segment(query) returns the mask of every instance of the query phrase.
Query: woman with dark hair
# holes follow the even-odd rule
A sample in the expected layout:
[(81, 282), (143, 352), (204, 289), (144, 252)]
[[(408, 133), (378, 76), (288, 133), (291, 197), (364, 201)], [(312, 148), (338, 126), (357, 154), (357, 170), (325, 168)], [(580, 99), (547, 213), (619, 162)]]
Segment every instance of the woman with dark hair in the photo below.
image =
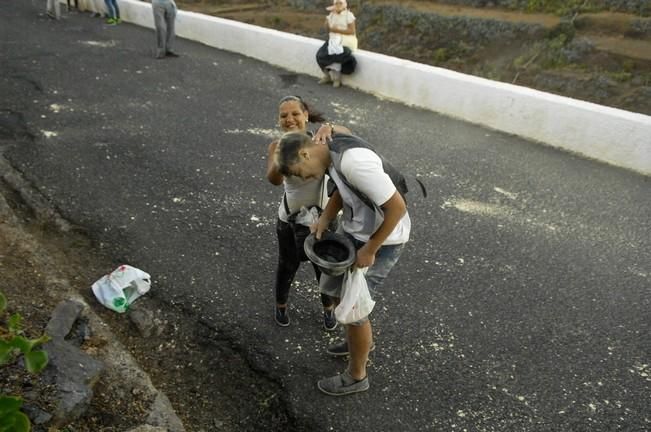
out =
[[(279, 207), (276, 227), (279, 253), (275, 285), (275, 297), (276, 301), (274, 315), (276, 323), (281, 326), (288, 326), (290, 322), (288, 311), (288, 300), (290, 287), (301, 262), (308, 260), (303, 249), (303, 243), (309, 231), (308, 227), (292, 222), (302, 207), (308, 208), (316, 206), (320, 209), (324, 208), (327, 200), (324, 178), (304, 180), (298, 177), (281, 175), (276, 165), (274, 156), (279, 140), (274, 140), (268, 147), (267, 178), (271, 184), (284, 186), (284, 193)], [(288, 96), (281, 99), (278, 109), (278, 120), (280, 128), (283, 132), (307, 132), (308, 123), (322, 123), (313, 138), (316, 142), (324, 144), (331, 136), (333, 131), (351, 133), (347, 128), (326, 123), (322, 114), (309, 108), (306, 102), (298, 96)], [(334, 330), (337, 324), (334, 314), (334, 303), (328, 295), (321, 295), (324, 328), (329, 331)], [(313, 265), (317, 281), (319, 280), (321, 273), (318, 267)]]

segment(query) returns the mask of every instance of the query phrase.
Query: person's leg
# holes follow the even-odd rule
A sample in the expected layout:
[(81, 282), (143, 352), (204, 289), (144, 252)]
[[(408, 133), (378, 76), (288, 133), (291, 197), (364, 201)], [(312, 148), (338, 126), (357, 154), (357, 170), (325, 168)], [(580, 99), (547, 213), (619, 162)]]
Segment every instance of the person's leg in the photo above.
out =
[(115, 19), (115, 9), (113, 4), (114, 0), (105, 0), (105, 4), (107, 9), (108, 21), (111, 22)]
[(332, 79), (330, 74), (330, 70), (326, 68), (324, 68), (323, 70), (322, 68), (323, 76), (318, 82), (320, 84), (327, 84), (332, 83)]
[(367, 377), (366, 366), (372, 342), (372, 329), (370, 321), (367, 320), (358, 325), (354, 324), (346, 326), (347, 341), (348, 341), (350, 356), (348, 371), (352, 378), (359, 381)]
[(327, 41), (317, 50), (316, 57), (316, 61), (319, 67), (323, 73), (323, 78), (319, 82), (320, 84), (329, 83), (331, 82), (331, 80), (327, 66), (332, 62), (328, 60), (328, 43)]
[(321, 301), (324, 309), (326, 310), (330, 310), (334, 308), (335, 307), (334, 300), (329, 296), (325, 294), (321, 294)]
[(164, 58), (166, 50), (165, 43), (167, 38), (167, 34), (165, 18), (165, 10), (164, 6), (157, 2), (152, 2), (152, 8), (154, 19), (157, 43), (156, 58)]
[(112, 0), (113, 2), (115, 13), (115, 18), (119, 23), (120, 19), (120, 13), (119, 6), (117, 2), (117, 0)]
[(286, 306), (288, 299), (290, 287), (300, 264), (296, 252), (296, 246), (294, 240), (293, 232), (291, 226), (287, 223), (280, 220), (277, 220), (276, 230), (278, 241), (278, 260), (276, 276), (275, 293), (276, 302), (278, 306)]
[(47, 0), (46, 7), (46, 12), (49, 17), (58, 20), (60, 17), (60, 5), (58, 4), (58, 0)]
[(332, 331), (336, 329), (338, 325), (334, 310), (336, 306), (334, 300), (329, 296), (325, 294), (321, 294), (321, 300), (323, 307), (323, 326), (326, 331)]
[[(370, 387), (366, 371), (366, 365), (369, 353), (373, 345), (372, 328), (369, 320), (366, 318), (346, 326), (347, 347), (350, 356), (347, 370), (343, 374), (333, 377), (324, 379), (318, 382), (319, 389), (329, 395), (339, 396), (364, 391)], [(382, 246), (376, 255), (374, 264), (367, 271), (365, 277), (369, 290), (373, 294), (382, 284), (398, 260), (404, 248), (404, 244), (398, 245)], [(329, 286), (325, 286), (322, 279), (322, 292), (329, 293), (335, 297), (340, 297), (341, 283), (339, 281), (339, 292), (333, 289), (333, 281), (329, 280)], [(358, 250), (361, 242), (354, 241)], [(332, 353), (336, 355), (341, 355), (341, 353)]]
[(175, 40), (175, 28), (176, 8), (175, 4), (170, 2), (166, 7), (166, 16), (165, 14), (167, 30), (166, 49), (165, 54), (175, 54), (174, 48)]
[[(332, 331), (336, 329), (338, 325), (338, 323), (335, 316), (334, 309), (336, 305), (333, 298), (329, 295), (325, 293), (321, 292), (320, 297), (323, 308), (323, 326), (326, 331)], [(321, 278), (324, 277), (321, 270), (316, 264), (312, 263), (314, 270), (317, 282), (320, 285)]]
[[(332, 297), (324, 293), (320, 293), (320, 296), (322, 304), (324, 308), (325, 309), (329, 309), (334, 306), (334, 302)], [(314, 270), (317, 283), (318, 284), (319, 284), (323, 273), (322, 272), (320, 268), (315, 264), (311, 263)]]
[[(372, 329), (369, 319), (346, 326), (350, 354), (349, 367), (350, 374), (356, 379), (363, 379), (366, 375), (366, 363), (368, 360), (368, 355), (373, 344)], [(404, 248), (404, 244), (396, 245), (382, 246), (376, 255), (374, 264), (366, 271), (365, 278), (371, 295), (375, 296), (392, 269), (398, 261)]]
[(341, 63), (333, 63), (328, 67), (330, 70), (330, 75), (333, 85), (333, 87), (340, 87), (341, 85)]

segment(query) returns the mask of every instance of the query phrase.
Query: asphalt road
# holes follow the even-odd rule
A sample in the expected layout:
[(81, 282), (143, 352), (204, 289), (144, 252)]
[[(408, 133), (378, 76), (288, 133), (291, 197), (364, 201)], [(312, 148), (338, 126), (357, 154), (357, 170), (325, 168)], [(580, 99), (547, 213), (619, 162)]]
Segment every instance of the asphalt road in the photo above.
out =
[[(44, 5), (18, 0), (4, 0), (0, 22), (0, 152), (73, 223), (84, 228), (116, 262), (126, 262), (153, 274), (152, 297), (182, 305), (246, 348), (255, 369), (283, 385), (282, 397), (298, 426), (306, 430), (361, 431), (641, 431), (651, 430), (651, 180), (645, 177), (510, 136), (344, 88), (319, 87), (315, 78), (298, 75), (241, 56), (180, 39), (180, 59), (154, 60), (154, 31), (126, 24), (111, 27), (87, 14), (71, 13), (58, 23), (43, 16)], [(266, 147), (274, 133), (277, 101), (286, 94), (299, 94), (337, 123), (344, 124), (372, 143), (405, 173), (421, 177), (431, 193), (425, 200), (410, 192), (410, 210), (414, 226), (412, 240), (384, 288), (372, 317), (377, 347), (371, 359), (369, 392), (336, 399), (317, 392), (316, 380), (343, 370), (344, 361), (327, 357), (324, 350), (333, 337), (320, 328), (320, 303), (306, 265), (291, 296), (291, 327), (277, 328), (272, 319), (272, 286), (275, 264), (275, 216), (282, 191), (264, 179)]]

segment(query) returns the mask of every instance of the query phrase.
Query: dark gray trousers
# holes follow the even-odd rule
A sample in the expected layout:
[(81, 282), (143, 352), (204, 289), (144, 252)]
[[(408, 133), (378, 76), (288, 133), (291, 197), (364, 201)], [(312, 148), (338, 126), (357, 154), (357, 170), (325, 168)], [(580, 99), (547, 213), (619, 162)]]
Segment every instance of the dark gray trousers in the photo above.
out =
[(173, 48), (175, 37), (175, 19), (177, 11), (177, 7), (173, 0), (152, 0), (152, 5), (157, 41), (157, 56), (164, 56), (168, 52), (173, 52)]

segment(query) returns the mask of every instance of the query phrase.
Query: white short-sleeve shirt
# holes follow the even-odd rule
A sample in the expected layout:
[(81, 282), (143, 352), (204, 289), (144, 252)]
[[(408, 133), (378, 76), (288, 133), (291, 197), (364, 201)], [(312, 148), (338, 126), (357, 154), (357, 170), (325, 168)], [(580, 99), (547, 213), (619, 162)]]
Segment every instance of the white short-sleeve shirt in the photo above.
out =
[[(396, 191), (395, 187), (389, 176), (383, 171), (381, 158), (371, 150), (364, 148), (353, 148), (344, 152), (341, 159), (340, 170), (348, 182), (367, 196), (379, 207), (390, 199)], [(376, 230), (380, 221), (374, 226), (369, 226), (368, 222), (376, 219), (375, 211), (359, 199), (357, 195), (348, 188), (331, 165), (328, 173), (336, 183), (344, 204), (344, 216), (342, 220), (342, 226), (345, 231), (360, 241), (367, 242), (369, 238)], [(409, 238), (411, 223), (409, 213), (405, 214), (383, 244), (388, 245), (405, 243)]]
[(334, 28), (342, 30), (346, 30), (349, 24), (355, 21), (355, 17), (353, 13), (347, 9), (339, 13), (331, 12), (327, 17), (330, 27), (334, 27)]

